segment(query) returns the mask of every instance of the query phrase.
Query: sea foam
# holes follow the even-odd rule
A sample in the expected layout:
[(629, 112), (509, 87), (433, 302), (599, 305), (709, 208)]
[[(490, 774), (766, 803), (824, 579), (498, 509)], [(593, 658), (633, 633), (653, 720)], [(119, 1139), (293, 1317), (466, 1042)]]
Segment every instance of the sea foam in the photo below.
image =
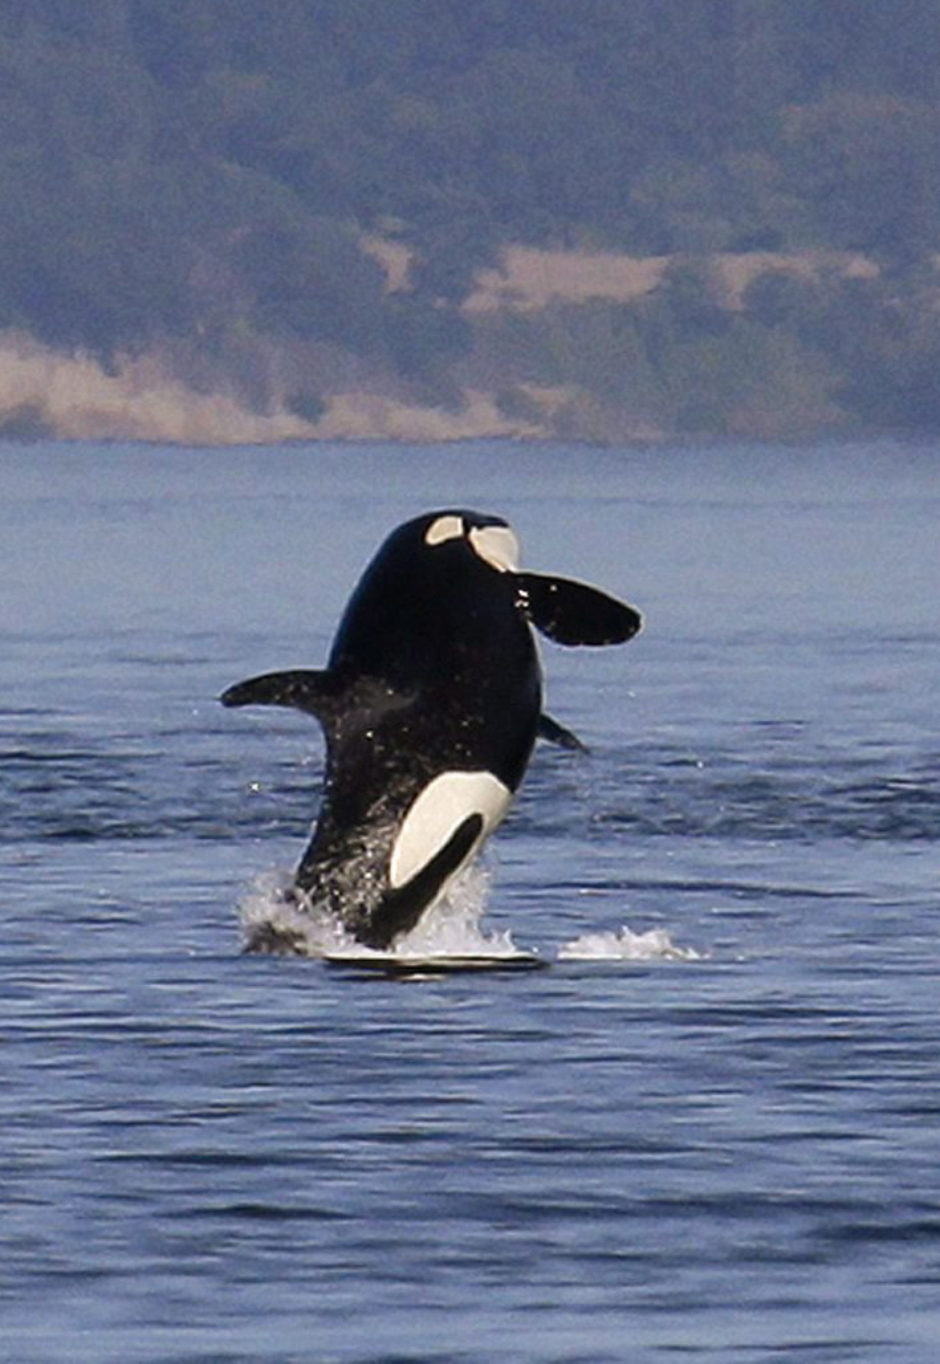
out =
[[(239, 907), (244, 946), (248, 951), (336, 960), (392, 957), (399, 962), (477, 958), (498, 960), (518, 957), (521, 951), (508, 931), (489, 931), (482, 927), (492, 878), (484, 865), (472, 864), (452, 884), (445, 896), (424, 915), (412, 931), (398, 940), (391, 951), (373, 951), (348, 934), (332, 914), (303, 897), (298, 897), (290, 872), (274, 871), (255, 878), (242, 898)], [(676, 943), (666, 929), (656, 928), (637, 933), (624, 924), (619, 931), (588, 932), (560, 945), (555, 954), (559, 961), (635, 962), (703, 960), (703, 953)]]
[[(337, 959), (374, 955), (347, 932), (332, 914), (306, 899), (297, 896), (290, 873), (278, 871), (255, 878), (238, 905), (245, 950), (278, 954)], [(397, 960), (464, 958), (509, 958), (520, 954), (509, 932), (490, 932), (481, 927), (489, 892), (490, 876), (484, 867), (474, 863), (455, 880), (443, 898), (426, 913), (412, 931), (398, 940), (392, 952), (374, 952), (375, 957), (394, 956)]]
[(702, 955), (693, 948), (677, 945), (667, 930), (658, 927), (637, 934), (624, 924), (618, 932), (597, 932), (587, 933), (562, 945), (557, 952), (558, 960), (603, 961), (702, 960)]

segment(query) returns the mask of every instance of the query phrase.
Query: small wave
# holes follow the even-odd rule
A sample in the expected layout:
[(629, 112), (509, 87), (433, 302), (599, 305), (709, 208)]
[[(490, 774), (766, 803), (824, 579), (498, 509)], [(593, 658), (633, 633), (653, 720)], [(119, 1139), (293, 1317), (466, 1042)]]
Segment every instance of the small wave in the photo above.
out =
[(771, 840), (873, 839), (903, 842), (936, 842), (940, 833), (940, 785), (936, 752), (912, 754), (907, 769), (885, 770), (883, 756), (839, 751), (820, 753), (795, 747), (791, 753), (756, 751), (736, 758), (712, 751), (695, 758), (666, 748), (653, 748), (615, 759), (602, 773), (603, 781), (592, 818), (596, 828), (626, 830), (633, 836)]
[(481, 927), (489, 892), (489, 876), (485, 869), (476, 865), (469, 867), (451, 887), (445, 897), (424, 915), (412, 931), (399, 940), (392, 952), (373, 952), (347, 933), (333, 915), (321, 907), (297, 897), (290, 872), (271, 872), (255, 879), (239, 906), (244, 946), (250, 951), (333, 959), (393, 956), (398, 961), (462, 958), (512, 958), (520, 953), (509, 932), (487, 932)]
[(702, 960), (704, 955), (690, 947), (683, 947), (674, 942), (667, 930), (658, 928), (636, 934), (625, 924), (618, 932), (598, 932), (585, 934), (561, 946), (557, 951), (558, 960), (607, 961)]

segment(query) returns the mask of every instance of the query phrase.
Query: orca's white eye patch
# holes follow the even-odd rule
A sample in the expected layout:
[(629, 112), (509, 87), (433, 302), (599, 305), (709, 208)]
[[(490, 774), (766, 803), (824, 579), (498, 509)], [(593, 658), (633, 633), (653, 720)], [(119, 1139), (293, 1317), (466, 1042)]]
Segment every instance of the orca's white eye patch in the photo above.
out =
[(519, 560), (519, 546), (515, 534), (508, 526), (484, 526), (471, 529), (468, 537), (472, 547), (479, 557), (496, 570), (502, 572), (518, 570)]
[(426, 544), (434, 546), (455, 538), (461, 538), (464, 534), (464, 524), (461, 517), (453, 514), (448, 514), (439, 517), (431, 523), (425, 533), (424, 539)]
[(416, 798), (407, 813), (395, 841), (389, 867), (390, 883), (394, 890), (412, 880), (448, 842), (460, 825), (470, 816), (476, 814), (483, 820), (480, 842), (500, 823), (511, 801), (511, 791), (488, 771), (450, 771), (438, 775)]

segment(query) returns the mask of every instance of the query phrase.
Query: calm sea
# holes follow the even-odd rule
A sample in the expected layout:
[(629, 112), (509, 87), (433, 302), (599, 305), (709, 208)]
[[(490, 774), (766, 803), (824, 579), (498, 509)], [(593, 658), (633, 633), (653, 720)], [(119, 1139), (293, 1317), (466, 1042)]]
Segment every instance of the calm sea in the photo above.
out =
[[(940, 1354), (940, 451), (929, 448), (598, 450), (491, 445), (206, 451), (43, 444), (0, 447), (0, 1352), (14, 1364), (247, 1364), (252, 1361), (449, 1361), (464, 1364), (671, 1360), (932, 1363)], [(526, 565), (589, 579), (638, 604), (645, 632), (622, 650), (572, 651), (544, 645), (549, 710), (591, 746), (586, 756), (543, 746), (487, 861), (484, 928), (542, 954), (548, 970), (399, 981), (305, 961), (241, 956), (238, 911), (295, 862), (316, 807), (323, 749), (315, 725), (291, 712), (226, 712), (213, 700), (226, 685), (257, 670), (321, 663), (350, 588), (383, 535), (406, 516), (452, 504), (507, 515), (521, 535)]]

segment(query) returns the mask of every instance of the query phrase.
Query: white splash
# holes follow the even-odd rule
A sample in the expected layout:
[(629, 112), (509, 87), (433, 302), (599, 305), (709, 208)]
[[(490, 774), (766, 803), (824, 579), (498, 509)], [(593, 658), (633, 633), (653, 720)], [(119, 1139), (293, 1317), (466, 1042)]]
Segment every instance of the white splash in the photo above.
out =
[(499, 958), (516, 956), (519, 950), (508, 931), (494, 933), (483, 930), (482, 923), (489, 895), (490, 876), (486, 869), (478, 864), (472, 864), (452, 884), (443, 898), (426, 913), (410, 933), (400, 940), (396, 947), (396, 956), (401, 958), (474, 957)]
[(667, 929), (655, 928), (636, 934), (625, 924), (618, 932), (598, 932), (585, 934), (561, 946), (556, 954), (560, 960), (602, 961), (703, 960), (702, 955), (692, 948), (675, 944)]
[[(424, 914), (418, 924), (389, 951), (377, 951), (364, 946), (347, 933), (333, 915), (297, 895), (289, 871), (272, 871), (254, 879), (238, 905), (245, 948), (253, 951), (333, 960), (392, 959), (400, 963), (477, 959), (497, 961), (532, 955), (518, 948), (509, 931), (491, 932), (481, 926), (489, 898), (490, 873), (477, 862), (466, 869), (452, 884), (445, 897)], [(655, 928), (637, 934), (624, 924), (618, 932), (588, 932), (558, 947), (557, 960), (606, 962), (703, 961), (705, 954), (675, 943), (667, 929)]]
[(490, 876), (480, 865), (471, 865), (451, 886), (444, 898), (423, 915), (416, 927), (396, 943), (391, 953), (371, 950), (351, 937), (331, 914), (306, 900), (297, 900), (290, 872), (270, 872), (255, 879), (238, 905), (244, 943), (249, 950), (332, 959), (393, 956), (400, 961), (477, 957), (510, 958), (520, 953), (509, 932), (486, 932), (481, 925), (488, 898)]
[(256, 877), (238, 904), (244, 946), (247, 950), (277, 954), (321, 957), (353, 946), (353, 941), (334, 917), (295, 895), (292, 873), (285, 871), (272, 871)]

